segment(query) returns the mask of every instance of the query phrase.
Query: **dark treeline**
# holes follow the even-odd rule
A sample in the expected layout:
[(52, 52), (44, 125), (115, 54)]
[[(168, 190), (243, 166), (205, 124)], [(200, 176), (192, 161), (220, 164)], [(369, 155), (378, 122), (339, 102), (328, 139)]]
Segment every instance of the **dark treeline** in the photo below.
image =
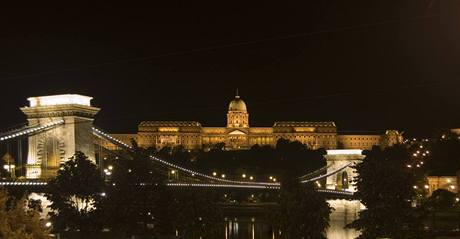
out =
[(209, 150), (185, 150), (182, 146), (174, 147), (165, 147), (157, 152), (151, 148), (150, 151), (162, 158), (181, 165), (211, 174), (213, 171), (224, 172), (228, 175), (239, 175), (243, 174), (260, 175), (267, 175), (272, 174), (279, 175), (284, 171), (288, 170), (298, 175), (305, 174), (320, 168), (326, 165), (326, 159), (322, 156), (326, 154), (325, 149), (311, 150), (305, 145), (297, 141), (292, 142), (284, 139), (279, 139), (275, 147), (255, 145), (247, 150), (241, 150), (231, 151), (225, 150), (225, 143), (219, 143), (211, 146)]

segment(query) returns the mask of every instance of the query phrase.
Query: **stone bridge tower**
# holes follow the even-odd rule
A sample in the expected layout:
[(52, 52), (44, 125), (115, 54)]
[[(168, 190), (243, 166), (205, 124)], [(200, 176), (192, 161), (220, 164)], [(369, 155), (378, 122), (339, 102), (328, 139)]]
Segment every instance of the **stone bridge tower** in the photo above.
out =
[(73, 156), (76, 151), (81, 151), (92, 160), (95, 160), (95, 155), (92, 131), (93, 121), (94, 117), (100, 109), (91, 106), (90, 102), (92, 98), (87, 96), (72, 94), (58, 95), (34, 97), (28, 98), (29, 106), (21, 108), (22, 111), (27, 117), (29, 127), (42, 126), (55, 122), (64, 121), (60, 124), (49, 130), (29, 136), (28, 141), (28, 150), (26, 174), (26, 178), (45, 178), (54, 176), (62, 163), (66, 161)]

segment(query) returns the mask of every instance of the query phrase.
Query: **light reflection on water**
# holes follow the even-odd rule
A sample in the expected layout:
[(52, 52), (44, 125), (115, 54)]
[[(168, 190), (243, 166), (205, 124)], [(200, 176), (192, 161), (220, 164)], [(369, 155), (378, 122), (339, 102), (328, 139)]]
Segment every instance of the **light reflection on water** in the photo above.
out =
[[(351, 229), (344, 229), (344, 226), (356, 219), (357, 219), (359, 211), (363, 209), (362, 204), (356, 200), (351, 201), (345, 200), (328, 200), (329, 204), (335, 209), (330, 216), (331, 219), (330, 226), (327, 231), (327, 238), (332, 239), (355, 239), (360, 233)], [(227, 220), (225, 228), (225, 239), (276, 239), (277, 232), (272, 231), (271, 227), (259, 221), (255, 218), (235, 218), (233, 219)]]

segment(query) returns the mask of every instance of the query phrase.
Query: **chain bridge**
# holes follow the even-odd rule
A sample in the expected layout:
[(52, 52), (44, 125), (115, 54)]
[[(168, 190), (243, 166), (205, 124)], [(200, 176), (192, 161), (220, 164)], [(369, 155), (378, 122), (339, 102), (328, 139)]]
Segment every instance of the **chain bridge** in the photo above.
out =
[[(0, 143), (6, 145), (7, 153), (4, 157), (5, 164), (4, 168), (14, 177), (17, 173), (19, 177), (15, 179), (5, 179), (0, 182), (0, 186), (46, 186), (46, 180), (55, 175), (61, 165), (72, 157), (76, 151), (81, 151), (96, 163), (103, 164), (103, 155), (112, 152), (112, 148), (103, 147), (110, 143), (118, 151), (132, 151), (133, 147), (112, 136), (108, 133), (93, 124), (94, 118), (100, 109), (91, 105), (91, 97), (73, 94), (27, 98), (30, 105), (19, 109), (27, 116), (27, 122), (24, 126), (8, 130), (0, 134)], [(353, 195), (355, 188), (351, 182), (355, 174), (352, 166), (364, 158), (361, 150), (327, 150), (327, 166), (298, 178), (303, 183), (313, 182), (317, 184), (320, 192), (338, 195)], [(280, 188), (280, 184), (276, 182), (248, 181), (222, 178), (182, 166), (160, 158), (154, 155), (149, 155), (150, 159), (155, 162), (159, 169), (166, 173), (172, 170), (180, 172), (181, 177), (167, 184), (171, 187), (192, 187), (276, 190)], [(24, 158), (23, 151), (27, 154)]]

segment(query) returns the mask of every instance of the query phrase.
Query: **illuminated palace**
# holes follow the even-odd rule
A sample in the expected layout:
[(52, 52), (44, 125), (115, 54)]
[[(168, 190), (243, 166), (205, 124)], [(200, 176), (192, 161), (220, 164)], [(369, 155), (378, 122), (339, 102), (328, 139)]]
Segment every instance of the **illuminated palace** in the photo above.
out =
[(274, 123), (273, 127), (250, 127), (249, 116), (246, 104), (241, 97), (237, 94), (228, 106), (227, 121), (226, 127), (203, 127), (200, 122), (192, 121), (144, 121), (139, 124), (137, 134), (113, 134), (111, 135), (127, 143), (134, 138), (142, 148), (154, 147), (158, 149), (168, 146), (173, 147), (180, 145), (187, 149), (208, 148), (218, 143), (225, 143), (225, 148), (229, 150), (246, 149), (256, 144), (261, 146), (266, 145), (274, 146), (278, 140), (282, 138), (293, 141), (298, 141), (313, 149), (323, 148), (328, 149), (369, 149), (374, 145), (378, 145), (384, 147), (392, 145), (403, 141), (401, 133), (395, 130), (387, 130), (379, 134), (338, 134), (336, 126), (334, 122), (285, 121)]

